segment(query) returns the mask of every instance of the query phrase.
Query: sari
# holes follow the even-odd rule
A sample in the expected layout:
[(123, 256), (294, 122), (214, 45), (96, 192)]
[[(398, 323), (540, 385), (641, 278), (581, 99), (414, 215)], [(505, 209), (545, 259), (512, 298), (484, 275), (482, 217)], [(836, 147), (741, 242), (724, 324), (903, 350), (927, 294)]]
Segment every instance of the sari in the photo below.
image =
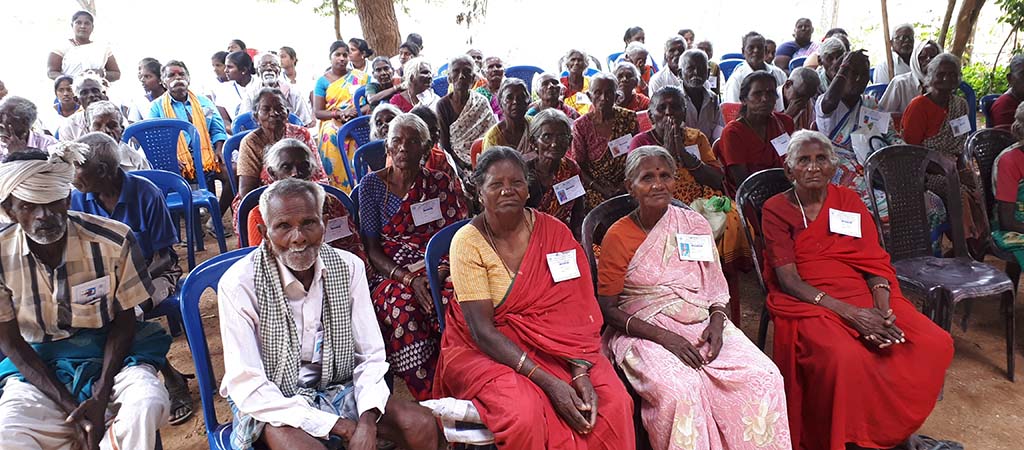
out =
[(528, 178), (530, 182), (529, 190), (530, 194), (527, 202), (527, 206), (535, 208), (539, 211), (550, 215), (559, 220), (567, 226), (572, 228), (573, 219), (578, 219), (582, 223), (582, 217), (574, 217), (573, 212), (577, 203), (586, 201), (582, 197), (560, 204), (553, 188), (554, 185), (560, 183), (580, 174), (580, 169), (576, 162), (567, 157), (563, 157), (551, 178), (550, 183), (542, 183), (535, 167), (536, 158), (531, 160), (526, 164), (529, 170)]
[(561, 77), (559, 82), (564, 86), (563, 99), (563, 103), (570, 108), (574, 110), (581, 116), (589, 112), (592, 102), (587, 95), (590, 85), (590, 77), (584, 74), (582, 90), (577, 91), (569, 88), (569, 84), (568, 77)]
[[(628, 134), (636, 135), (639, 131), (635, 112), (615, 106), (610, 137), (601, 136), (596, 129), (592, 114), (586, 114), (574, 122), (572, 129), (572, 145), (568, 154), (578, 163), (582, 172), (588, 174), (593, 183), (619, 191), (623, 190), (625, 163), (625, 155), (613, 156), (608, 145), (609, 141)], [(586, 196), (587, 212), (608, 199), (595, 189), (587, 189)]]
[(496, 92), (492, 93), (488, 87), (485, 80), (484, 85), (475, 88), (475, 92), (479, 93), (485, 97), (488, 101), (492, 110), (499, 121), (503, 120), (503, 113)]
[[(524, 374), (516, 373), (513, 368), (497, 362), (480, 349), (473, 338), (459, 301), (449, 303), (434, 389), (434, 397), (452, 397), (471, 400), (488, 429), (493, 432), (498, 449), (529, 450), (553, 449), (574, 450), (632, 450), (635, 444), (631, 400), (606, 357), (602, 355), (599, 336), (602, 318), (594, 293), (586, 256), (568, 229), (553, 217), (535, 211), (535, 224), (521, 265), (502, 299), (494, 299), (494, 326), (543, 370), (565, 383), (570, 383), (570, 363), (590, 366), (589, 377), (599, 399), (598, 416), (593, 430), (585, 435), (578, 434), (556, 413), (547, 395)], [(489, 276), (483, 265), (483, 252), (492, 257), (498, 257), (473, 225), (468, 225), (457, 231), (452, 248), (453, 279), (459, 280), (456, 274)], [(556, 283), (546, 261), (547, 253), (575, 250), (575, 262), (582, 276)], [(461, 283), (479, 283), (477, 276), (455, 285), (478, 289)]]
[(1024, 186), (1022, 174), (1024, 151), (1019, 143), (1006, 148), (995, 158), (992, 173), (992, 184), (994, 191), (995, 200), (992, 213), (993, 220), (991, 233), (995, 243), (1000, 249), (1012, 253), (1020, 264), (1024, 259), (1024, 235), (1018, 232), (1003, 230), (999, 220), (999, 202), (1006, 202), (1015, 204), (1014, 216), (1017, 221), (1024, 221)]
[[(763, 207), (763, 227), (766, 243), (764, 276), (769, 292), (766, 303), (775, 326), (773, 357), (785, 380), (790, 425), (795, 449), (843, 450), (849, 442), (868, 448), (891, 448), (897, 446), (920, 427), (934, 407), (943, 384), (944, 374), (952, 359), (953, 347), (950, 335), (922, 315), (903, 295), (889, 256), (879, 243), (877, 230), (869, 212), (857, 194), (848, 189), (830, 185), (820, 214), (805, 227), (800, 211), (783, 193), (769, 199)], [(831, 310), (793, 297), (783, 291), (775, 274), (776, 268), (793, 262), (803, 281), (838, 300), (860, 308), (873, 308), (873, 297), (864, 275), (869, 274), (885, 278), (890, 286), (890, 307), (897, 317), (895, 325), (904, 331), (907, 342), (882, 349), (861, 340), (859, 333)], [(829, 232), (829, 208), (860, 214), (862, 239)]]
[[(375, 172), (368, 173), (359, 189), (360, 227), (365, 239), (378, 239), (385, 255), (397, 264), (419, 275), (425, 275), (424, 261), (427, 242), (441, 229), (467, 216), (467, 208), (461, 191), (455, 188), (447, 175), (422, 168), (404, 199), (386, 191), (386, 182)], [(424, 311), (416, 299), (413, 287), (378, 274), (370, 279), (371, 295), (384, 340), (388, 361), (394, 374), (402, 378), (416, 400), (430, 399), (440, 336), (439, 326), (434, 310)], [(435, 198), (440, 201), (441, 219), (416, 226), (411, 211), (412, 205)], [(445, 304), (452, 298), (452, 291), (449, 285), (442, 292)]]
[(500, 127), (501, 123), (496, 124), (486, 131), (482, 139), (482, 151), (485, 151), (491, 147), (498, 146), (506, 146), (515, 149), (525, 148), (529, 140), (529, 125), (532, 121), (532, 117), (527, 116), (525, 119), (526, 124), (523, 132), (518, 142), (510, 142), (505, 134)]
[(449, 148), (463, 161), (470, 161), (470, 152), (473, 141), (484, 136), (491, 127), (495, 125), (497, 121), (488, 101), (484, 96), (474, 91), (469, 91), (469, 97), (460, 114), (456, 118), (450, 97), (442, 98), (437, 105), (437, 109), (441, 130), (441, 144), (447, 143)]
[[(349, 194), (358, 180), (349, 180), (346, 165), (352, 161), (357, 147), (355, 139), (347, 139), (339, 144), (337, 134), (343, 123), (337, 119), (320, 120), (319, 131), (319, 148), (322, 159), (322, 166), (328, 178), (329, 184)], [(358, 87), (366, 85), (369, 77), (363, 72), (357, 70), (353, 70), (333, 82), (329, 82), (326, 77), (322, 77), (317, 83), (315, 95), (319, 95), (323, 84), (327, 85), (324, 91), (325, 107), (327, 111), (345, 110), (353, 106), (354, 94)]]
[[(650, 436), (652, 447), (657, 450), (732, 449), (791, 449), (782, 377), (774, 363), (765, 355), (729, 320), (725, 320), (720, 355), (699, 370), (694, 370), (660, 344), (607, 328), (603, 337), (605, 347), (643, 401), (641, 408), (643, 423)], [(611, 226), (605, 236), (599, 266), (598, 295), (619, 297), (618, 308), (634, 318), (676, 334), (696, 344), (710, 323), (709, 306), (729, 301), (728, 287), (717, 258), (712, 263), (680, 260), (676, 240), (677, 233), (711, 235), (711, 226), (698, 212), (671, 205), (648, 235), (627, 215)]]

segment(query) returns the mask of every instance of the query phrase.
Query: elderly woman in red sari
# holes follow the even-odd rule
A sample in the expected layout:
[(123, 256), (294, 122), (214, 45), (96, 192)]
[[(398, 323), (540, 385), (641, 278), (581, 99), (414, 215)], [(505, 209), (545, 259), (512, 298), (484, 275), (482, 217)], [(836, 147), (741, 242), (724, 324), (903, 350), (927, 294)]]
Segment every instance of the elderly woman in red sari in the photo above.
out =
[(488, 130), (498, 122), (491, 109), (488, 99), (481, 94), (471, 89), (475, 79), (475, 64), (469, 55), (461, 55), (452, 59), (449, 64), (448, 78), (450, 86), (449, 92), (437, 102), (435, 109), (439, 118), (440, 145), (455, 161), (462, 170), (471, 170), (471, 146), (476, 139), (483, 137)]
[(829, 450), (891, 448), (926, 449), (912, 433), (925, 421), (936, 402), (953, 354), (952, 337), (916, 310), (913, 304), (904, 297), (888, 254), (881, 246), (872, 215), (856, 192), (830, 183), (838, 162), (829, 139), (819, 132), (803, 130), (796, 133), (789, 144), (784, 168), (795, 187), (768, 200), (762, 210), (765, 242), (765, 279), (769, 288), (767, 304), (775, 325), (773, 357), (784, 376), (794, 448)]
[(516, 78), (506, 78), (498, 92), (497, 97), (505, 114), (501, 120), (487, 131), (483, 138), (482, 148), (485, 152), (489, 148), (497, 146), (505, 146), (517, 149), (524, 145), (531, 119), (526, 116), (529, 99), (529, 91), (524, 81)]
[[(358, 70), (349, 70), (348, 63), (349, 48), (347, 43), (339, 40), (334, 42), (330, 48), (330, 68), (317, 80), (313, 97), (313, 108), (315, 117), (320, 120), (319, 133), (320, 143), (319, 147), (325, 172), (331, 185), (348, 192), (355, 186), (357, 180), (349, 180), (344, 161), (353, 159), (356, 148), (355, 141), (350, 139), (339, 144), (337, 137), (337, 133), (343, 124), (360, 113), (353, 103), (355, 91), (368, 83), (368, 75)], [(346, 152), (345, 157), (340, 153)]]
[(593, 104), (593, 108), (582, 117), (574, 122), (572, 144), (570, 155), (581, 168), (581, 180), (586, 190), (586, 202), (588, 211), (604, 201), (624, 192), (620, 181), (623, 177), (625, 155), (628, 151), (630, 139), (639, 132), (635, 112), (615, 106), (617, 91), (617, 80), (609, 74), (601, 73), (593, 77), (589, 90), (586, 94)]
[(555, 217), (567, 225), (578, 241), (585, 213), (585, 199), (580, 191), (570, 189), (575, 186), (581, 186), (579, 165), (566, 155), (571, 145), (572, 137), (571, 131), (572, 121), (563, 113), (554, 109), (546, 109), (533, 117), (522, 151), (527, 165), (530, 195), (527, 201), (527, 206)]
[(607, 324), (604, 341), (613, 358), (642, 399), (642, 419), (655, 450), (766, 449), (791, 450), (782, 377), (773, 363), (727, 317), (728, 288), (717, 257), (710, 224), (700, 214), (688, 208), (671, 205), (676, 179), (676, 159), (660, 146), (643, 146), (629, 153), (624, 181), (631, 196), (636, 200), (639, 207), (612, 225), (604, 237), (598, 268), (598, 298)]
[[(370, 261), (377, 274), (370, 281), (372, 297), (383, 336), (392, 372), (401, 377), (416, 400), (429, 399), (437, 360), (440, 332), (426, 276), (424, 257), (427, 243), (434, 234), (446, 226), (466, 217), (467, 210), (462, 193), (446, 174), (424, 168), (423, 161), (429, 150), (431, 141), (427, 125), (416, 115), (405, 113), (391, 121), (386, 141), (389, 163), (385, 168), (366, 174), (359, 186), (359, 230)], [(445, 300), (450, 298), (452, 290), (445, 290)], [(446, 275), (447, 269), (442, 267), (442, 274)]]
[(563, 449), (572, 450), (631, 450), (636, 445), (632, 422), (632, 402), (600, 347), (601, 314), (594, 297), (587, 257), (566, 226), (554, 217), (525, 207), (528, 197), (527, 168), (519, 153), (509, 147), (495, 147), (482, 154), (473, 177), (485, 210), (455, 234), (451, 247), (451, 274), (458, 301), (449, 304), (434, 395), (472, 400), (488, 429), (493, 432), (498, 449), (521, 450)]

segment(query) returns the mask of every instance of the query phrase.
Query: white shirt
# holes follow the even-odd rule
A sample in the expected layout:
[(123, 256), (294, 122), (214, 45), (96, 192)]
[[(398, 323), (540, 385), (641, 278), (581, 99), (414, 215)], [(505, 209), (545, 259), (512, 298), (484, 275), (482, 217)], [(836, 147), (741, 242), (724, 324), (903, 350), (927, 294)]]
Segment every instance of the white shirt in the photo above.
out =
[[(302, 122), (303, 126), (313, 123), (313, 117), (309, 103), (308, 95), (300, 95), (300, 89), (286, 81), (286, 78), (282, 77), (278, 88), (285, 96), (290, 113), (296, 115)], [(264, 87), (262, 80), (254, 78), (245, 88), (248, 98), (255, 99), (260, 90)], [(252, 111), (252, 101), (240, 104), (240, 113), (248, 112)]]
[(915, 97), (922, 95), (921, 88), (921, 81), (912, 73), (906, 73), (901, 75), (897, 75), (888, 85), (879, 103), (880, 110), (892, 113), (903, 113)]
[[(218, 302), (225, 371), (220, 390), (221, 396), (230, 397), (240, 411), (273, 426), (289, 426), (300, 429), (315, 437), (326, 437), (340, 417), (311, 407), (302, 396), (285, 397), (277, 386), (267, 378), (260, 354), (258, 333), (259, 321), (254, 279), (253, 253), (249, 253), (228, 269), (218, 287)], [(383, 413), (390, 393), (383, 377), (390, 367), (385, 360), (384, 343), (372, 305), (363, 261), (350, 253), (330, 247), (351, 267), (352, 323), (356, 366), (352, 374), (358, 414), (375, 408)], [(299, 281), (278, 261), (284, 293), (289, 302), (300, 342), (300, 380), (307, 383), (309, 374), (318, 364), (311, 364), (318, 329), (322, 329), (321, 321), (323, 292), (322, 281), (326, 269), (319, 257), (314, 267), (314, 278), (307, 293)]]
[(85, 108), (79, 108), (79, 110), (67, 117), (58, 130), (57, 137), (62, 141), (73, 141), (88, 133), (90, 129), (89, 124), (86, 123), (85, 112)]
[[(239, 85), (234, 79), (215, 86), (214, 91), (216, 106), (223, 108), (227, 112), (229, 120), (234, 120), (240, 114), (251, 108), (251, 97), (246, 87)], [(250, 84), (258, 82), (254, 77), (250, 80)], [(244, 107), (242, 105), (250, 105)]]
[[(881, 83), (888, 83), (891, 79), (887, 60), (883, 59), (875, 68), (874, 76), (872, 81), (876, 84)], [(893, 52), (892, 54), (895, 67), (895, 75), (898, 76), (912, 71), (909, 63), (903, 62), (897, 53)]]
[(722, 115), (717, 97), (713, 92), (705, 88), (701, 107), (699, 111), (693, 103), (691, 97), (684, 92), (684, 96), (685, 122), (687, 127), (699, 129), (711, 143), (720, 137), (724, 127), (724, 119)]
[(667, 65), (653, 75), (649, 81), (649, 91), (652, 96), (656, 92), (663, 87), (671, 85), (683, 89), (683, 81), (673, 73)]
[[(740, 88), (745, 77), (754, 71), (745, 61), (736, 67), (727, 81), (722, 92), (722, 103), (740, 103)], [(765, 62), (767, 69), (775, 78), (778, 86), (784, 84), (787, 79), (786, 73), (781, 69), (772, 64)]]
[(827, 137), (831, 139), (835, 126), (845, 117), (849, 114), (854, 122), (858, 121), (859, 109), (864, 102), (858, 102), (856, 109), (852, 111), (841, 99), (831, 114), (826, 115), (823, 111), (822, 106), (825, 96), (821, 95), (817, 99), (815, 103), (815, 120), (818, 130)]

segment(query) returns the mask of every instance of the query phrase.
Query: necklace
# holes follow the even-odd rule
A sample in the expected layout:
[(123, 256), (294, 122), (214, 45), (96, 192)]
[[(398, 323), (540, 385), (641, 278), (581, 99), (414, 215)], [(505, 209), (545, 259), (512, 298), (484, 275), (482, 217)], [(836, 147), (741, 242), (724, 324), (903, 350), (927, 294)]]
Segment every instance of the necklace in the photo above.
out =
[[(510, 278), (514, 278), (508, 264), (497, 250), (492, 233), (486, 215), (482, 215), (486, 237), (490, 245), (501, 262), (509, 277)], [(523, 220), (527, 225), (528, 229), (528, 233), (532, 234), (533, 226), (525, 209), (523, 211)]]
[(791, 189), (796, 199), (802, 215), (803, 223), (806, 230), (808, 227), (807, 219), (805, 211), (799, 196), (794, 186), (794, 188)]
[(634, 211), (634, 215), (637, 223), (638, 224), (645, 235), (649, 234), (650, 230), (646, 228), (641, 217), (639, 208), (638, 208)]

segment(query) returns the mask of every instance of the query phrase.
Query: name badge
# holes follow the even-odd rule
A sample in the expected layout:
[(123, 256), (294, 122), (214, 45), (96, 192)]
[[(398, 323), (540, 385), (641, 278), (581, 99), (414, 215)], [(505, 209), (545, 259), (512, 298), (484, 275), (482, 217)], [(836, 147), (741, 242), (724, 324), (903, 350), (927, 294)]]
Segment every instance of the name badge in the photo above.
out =
[(710, 235), (696, 235), (677, 233), (676, 236), (678, 249), (680, 260), (714, 262), (714, 241)]
[(590, 98), (587, 94), (582, 92), (579, 92), (575, 94), (575, 98), (576, 104), (581, 105), (587, 105), (591, 104)]
[(323, 346), (324, 336), (324, 332), (321, 326), (316, 333), (315, 337), (313, 353), (311, 363), (318, 363), (322, 362)]
[(581, 182), (579, 175), (576, 175), (562, 182), (553, 185), (553, 189), (560, 205), (563, 205), (568, 202), (576, 199), (584, 195), (586, 192)]
[(411, 205), (411, 213), (412, 213), (415, 226), (419, 226), (424, 224), (442, 219), (442, 215), (440, 207), (440, 203), (438, 198), (434, 198)]
[(636, 113), (636, 118), (638, 126), (640, 132), (645, 132), (651, 130), (653, 126), (647, 111), (643, 110)]
[(576, 254), (576, 249), (571, 250), (555, 253), (550, 253), (546, 255), (549, 268), (555, 283), (581, 277), (577, 263)]
[(694, 157), (698, 160), (702, 160), (701, 159), (700, 151), (698, 145), (690, 145), (685, 147), (685, 151)]
[(352, 235), (353, 233), (349, 227), (348, 222), (348, 216), (334, 218), (329, 220), (326, 227), (324, 241), (325, 242), (329, 243)]
[(81, 305), (87, 305), (93, 303), (99, 299), (110, 294), (111, 282), (111, 278), (109, 275), (79, 284), (72, 287), (71, 297), (73, 303)]
[(712, 89), (713, 90), (717, 88), (717, 77), (709, 77), (706, 83), (708, 89)]
[(872, 134), (884, 134), (888, 132), (889, 125), (891, 118), (891, 114), (890, 113), (862, 107), (860, 110), (860, 118), (859, 123), (861, 127), (865, 128)]
[(857, 238), (862, 238), (861, 227), (861, 217), (859, 213), (848, 212), (830, 208), (829, 211), (829, 223), (831, 232)]
[(608, 142), (608, 146), (613, 157), (616, 158), (629, 152), (629, 145), (633, 135), (628, 133)]
[(784, 133), (775, 138), (770, 141), (779, 156), (783, 156), (787, 153), (790, 136), (784, 132)]
[(949, 122), (954, 136), (960, 136), (967, 133), (971, 131), (970, 123), (967, 115), (963, 115)]

